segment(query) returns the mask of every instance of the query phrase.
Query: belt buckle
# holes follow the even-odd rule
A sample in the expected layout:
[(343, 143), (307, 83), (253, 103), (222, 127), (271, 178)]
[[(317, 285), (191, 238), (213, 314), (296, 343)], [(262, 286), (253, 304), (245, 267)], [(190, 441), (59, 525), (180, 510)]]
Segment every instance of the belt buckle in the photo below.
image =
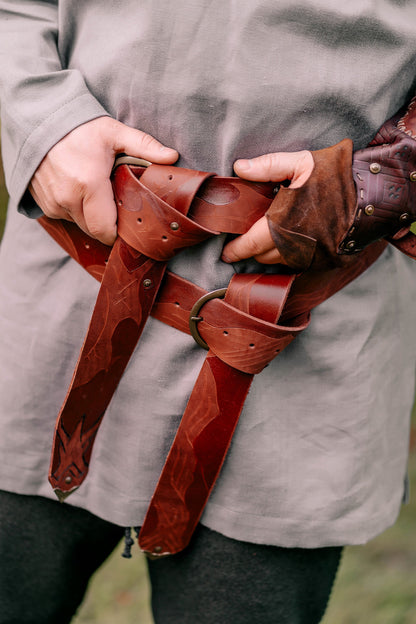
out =
[(227, 288), (223, 288), (214, 290), (204, 295), (199, 299), (195, 303), (190, 312), (189, 321), (189, 326), (190, 332), (196, 343), (204, 349), (209, 350), (209, 346), (202, 338), (199, 333), (197, 325), (204, 318), (201, 316), (199, 316), (199, 312), (205, 303), (212, 299), (217, 298), (222, 298), (226, 295)]
[(112, 170), (112, 174), (118, 166), (125, 164), (129, 165), (142, 167), (146, 168), (152, 164), (151, 162), (141, 158), (131, 156), (124, 154), (119, 154), (115, 159)]

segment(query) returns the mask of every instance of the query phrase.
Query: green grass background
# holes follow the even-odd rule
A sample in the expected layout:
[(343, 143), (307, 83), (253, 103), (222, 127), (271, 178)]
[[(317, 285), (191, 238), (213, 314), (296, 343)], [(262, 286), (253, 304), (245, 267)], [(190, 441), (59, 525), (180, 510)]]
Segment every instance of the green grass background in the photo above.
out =
[[(416, 624), (416, 501), (414, 496), (410, 503), (403, 508), (398, 522), (381, 536), (364, 546), (346, 548), (328, 611), (322, 624)], [(145, 560), (136, 546), (131, 560), (121, 558), (122, 544), (117, 549), (92, 579), (85, 600), (73, 622), (77, 624), (153, 624), (149, 603), (150, 592), (147, 577)], [(7, 197), (0, 161), (0, 237), (3, 230)], [(416, 486), (416, 452), (412, 450), (410, 455), (409, 470), (412, 491)]]

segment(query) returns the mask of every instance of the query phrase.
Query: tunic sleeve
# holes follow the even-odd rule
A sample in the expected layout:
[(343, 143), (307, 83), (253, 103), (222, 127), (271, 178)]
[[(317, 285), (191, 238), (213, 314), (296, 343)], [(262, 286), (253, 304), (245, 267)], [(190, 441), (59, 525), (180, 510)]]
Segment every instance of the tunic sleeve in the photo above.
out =
[(75, 127), (94, 118), (108, 114), (89, 91), (80, 72), (62, 67), (57, 46), (58, 36), (58, 0), (0, 0), (0, 88), (2, 151), (6, 181), (12, 205), (17, 206), (21, 212), (33, 217), (40, 216), (40, 211), (26, 189), (36, 169), (49, 149)]

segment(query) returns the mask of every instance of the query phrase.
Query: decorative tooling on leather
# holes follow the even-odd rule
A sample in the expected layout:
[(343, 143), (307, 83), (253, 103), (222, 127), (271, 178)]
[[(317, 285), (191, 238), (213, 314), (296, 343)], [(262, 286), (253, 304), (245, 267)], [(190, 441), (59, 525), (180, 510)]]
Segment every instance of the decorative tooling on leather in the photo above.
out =
[[(222, 208), (226, 211), (227, 201), (231, 201), (231, 207), (239, 216), (234, 227), (238, 231), (241, 227), (241, 214), (257, 213), (259, 204), (266, 208), (269, 204), (272, 193), (271, 184), (250, 186), (240, 184), (238, 179), (215, 179), (210, 184), (211, 174), (155, 165), (146, 170), (137, 167), (135, 176), (129, 166), (121, 166), (115, 172), (113, 186), (118, 209), (118, 237), (110, 255), (105, 245), (97, 245), (71, 224), (67, 224), (41, 219), (41, 223), (70, 254), (97, 278), (103, 278), (86, 337), (71, 384), (57, 420), (49, 479), (58, 497), (62, 498), (80, 485), (86, 476), (97, 428), (91, 428), (101, 420), (141, 334), (151, 310), (166, 268), (166, 260), (183, 248), (197, 243), (217, 233), (215, 229), (208, 229), (186, 216), (192, 206), (193, 198), (205, 181), (217, 190), (216, 194), (220, 199), (222, 184), (226, 187)], [(85, 450), (76, 454), (72, 441), (75, 432)], [(104, 263), (106, 267), (103, 274), (97, 263)], [(210, 196), (209, 185), (204, 194)], [(154, 191), (161, 192), (161, 199)], [(84, 425), (79, 429), (81, 418)], [(199, 205), (205, 201), (199, 198)]]
[(224, 364), (221, 360), (209, 353), (204, 363), (168, 456), (151, 502), (139, 536), (139, 542), (142, 549), (155, 555), (173, 554), (188, 543), (197, 523), (220, 470), (232, 437), (243, 404), (253, 377)]
[[(87, 334), (67, 396), (58, 418), (54, 447), (56, 451), (52, 457), (50, 481), (54, 489), (64, 492), (78, 487), (86, 475), (96, 431), (141, 333), (152, 305), (165, 269), (164, 263), (156, 263), (129, 247), (122, 239), (118, 238), (111, 252)], [(85, 450), (75, 458), (71, 438), (75, 434)], [(143, 288), (144, 280), (151, 280), (153, 288)], [(82, 428), (78, 429), (81, 418)]]
[(414, 97), (403, 117), (400, 112), (384, 124), (367, 148), (355, 152), (353, 160), (353, 175), (357, 190), (357, 205), (355, 215), (346, 235), (341, 242), (339, 248), (340, 253), (356, 253), (377, 239), (386, 238), (394, 245), (409, 256), (415, 258), (416, 240), (409, 227), (416, 218), (416, 100)]
[(416, 220), (416, 105), (413, 99), (406, 113), (399, 113), (382, 127), (367, 148), (353, 152), (352, 140), (346, 139), (328, 148), (312, 152), (314, 168), (308, 180), (298, 188), (282, 187), (266, 213), (273, 240), (288, 266), (297, 271), (330, 269), (337, 266), (348, 266), (351, 262), (351, 256), (377, 240), (384, 238), (412, 257), (416, 257), (414, 236), (410, 230), (410, 224)]
[[(139, 538), (140, 548), (155, 555), (178, 552), (178, 547), (188, 543), (202, 512), (222, 465), (252, 381), (253, 376), (229, 365), (209, 351), (190, 398), (151, 501)], [(232, 278), (226, 293), (226, 303), (246, 313), (262, 313), (263, 321), (274, 327), (278, 320), (295, 275), (237, 275)], [(264, 357), (263, 366), (276, 356), (275, 352)], [(257, 351), (257, 344), (248, 344), (250, 355)], [(293, 335), (289, 334), (281, 348), (293, 339)], [(272, 287), (276, 281), (276, 290)]]
[[(218, 220), (222, 213), (229, 232), (240, 233), (266, 211), (274, 196), (272, 185), (252, 185), (237, 179), (223, 179), (201, 172), (191, 172), (189, 185), (183, 170), (166, 174), (164, 167), (152, 166), (146, 171), (149, 188), (143, 193), (143, 171), (123, 165), (116, 170), (113, 183), (119, 210), (119, 236), (112, 250), (84, 234), (71, 223), (42, 218), (39, 222), (61, 245), (97, 279), (102, 281), (88, 331), (68, 393), (58, 418), (51, 464), (50, 481), (61, 500), (85, 480), (98, 426), (137, 342), (149, 314), (182, 331), (190, 333), (188, 318), (193, 306), (207, 291), (165, 270), (166, 262), (150, 258), (123, 239), (142, 249), (141, 233), (148, 220), (154, 241), (157, 237), (157, 227), (152, 223), (168, 199), (170, 203), (166, 221), (174, 234), (168, 244), (170, 255), (182, 247), (185, 239), (192, 245), (199, 236), (205, 237), (219, 231)], [(350, 268), (312, 273), (312, 281), (286, 274), (234, 275), (223, 300), (213, 299), (203, 305), (198, 322), (198, 330), (210, 349), (187, 407), (140, 535), (141, 548), (156, 556), (168, 552), (177, 552), (186, 546), (220, 470), (254, 373), (259, 371), (308, 325), (310, 309), (353, 279), (378, 257), (386, 244), (382, 242), (369, 247)], [(206, 206), (215, 197), (218, 202), (213, 219), (209, 221)], [(153, 256), (160, 258), (166, 241), (159, 236)], [(164, 199), (151, 195), (159, 185)], [(203, 227), (196, 222), (200, 210), (205, 220)], [(184, 192), (190, 186), (193, 194), (191, 198)], [(171, 222), (173, 205), (178, 211)], [(230, 213), (237, 217), (230, 223)], [(178, 179), (177, 194), (173, 185)]]
[(398, 129), (402, 131), (414, 139), (416, 139), (416, 96), (412, 98), (412, 99), (405, 113), (399, 120), (397, 124)]

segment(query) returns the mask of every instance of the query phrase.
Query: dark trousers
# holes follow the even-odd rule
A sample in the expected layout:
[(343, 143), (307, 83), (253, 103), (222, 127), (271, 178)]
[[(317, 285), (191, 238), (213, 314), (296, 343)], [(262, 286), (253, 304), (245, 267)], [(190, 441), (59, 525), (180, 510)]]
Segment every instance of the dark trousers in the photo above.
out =
[[(230, 539), (199, 525), (189, 548), (179, 555), (148, 562), (152, 593), (152, 607), (156, 624), (303, 624), (317, 624), (324, 614), (341, 556), (342, 548), (291, 549), (251, 544)], [(0, 491), (0, 624), (67, 624), (82, 601), (90, 577), (114, 549), (124, 534), (124, 530), (83, 510), (38, 497), (18, 495)]]

